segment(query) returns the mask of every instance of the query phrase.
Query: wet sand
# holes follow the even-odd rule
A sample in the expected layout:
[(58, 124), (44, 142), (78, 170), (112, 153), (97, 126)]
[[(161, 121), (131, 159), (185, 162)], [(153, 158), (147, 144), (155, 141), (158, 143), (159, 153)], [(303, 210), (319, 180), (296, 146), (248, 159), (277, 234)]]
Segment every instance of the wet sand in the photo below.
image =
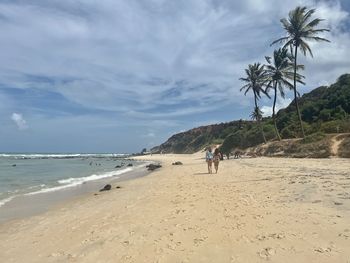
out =
[[(152, 155), (143, 158), (161, 161), (164, 167), (145, 177), (118, 183), (122, 188), (89, 196), (68, 202), (41, 215), (5, 223), (0, 226), (0, 240), (5, 241), (0, 243), (0, 258), (5, 262), (267, 262), (350, 262), (350, 159), (307, 159), (263, 158), (232, 160), (226, 160), (220, 163), (219, 174), (208, 174), (202, 153), (191, 155)], [(185, 165), (179, 166), (170, 165), (175, 161), (181, 161)]]

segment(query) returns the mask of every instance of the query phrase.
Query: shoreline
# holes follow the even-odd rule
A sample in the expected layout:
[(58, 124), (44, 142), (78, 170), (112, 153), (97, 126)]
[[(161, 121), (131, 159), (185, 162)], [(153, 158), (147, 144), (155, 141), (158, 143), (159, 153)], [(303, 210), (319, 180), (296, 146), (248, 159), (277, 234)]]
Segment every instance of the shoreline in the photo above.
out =
[[(348, 223), (350, 219), (350, 165), (347, 159), (308, 159), (262, 158), (230, 160), (221, 161), (218, 174), (207, 174), (205, 162), (201, 153), (192, 155), (160, 155), (137, 157), (142, 160), (160, 161), (164, 167), (144, 177), (119, 183), (122, 188), (80, 198), (65, 203), (40, 215), (15, 221), (0, 225), (0, 239), (8, 241), (0, 244), (0, 258), (13, 262), (229, 262), (321, 262), (346, 262), (350, 257), (348, 247), (350, 240), (350, 229)], [(170, 165), (177, 160), (184, 164), (177, 166)]]
[[(115, 176), (109, 177), (83, 182), (82, 184), (63, 186), (48, 188), (48, 191), (42, 191), (25, 193), (17, 196), (11, 196), (9, 201), (3, 204), (0, 208), (0, 225), (11, 221), (24, 219), (44, 213), (58, 206), (61, 206), (68, 202), (80, 199), (81, 198), (85, 198), (93, 193), (99, 193), (99, 190), (103, 188), (107, 183), (112, 185), (121, 182), (145, 176), (149, 174), (145, 167), (147, 161), (131, 170), (124, 172)], [(118, 170), (114, 171), (114, 172), (118, 173)], [(113, 173), (112, 171), (108, 173)]]

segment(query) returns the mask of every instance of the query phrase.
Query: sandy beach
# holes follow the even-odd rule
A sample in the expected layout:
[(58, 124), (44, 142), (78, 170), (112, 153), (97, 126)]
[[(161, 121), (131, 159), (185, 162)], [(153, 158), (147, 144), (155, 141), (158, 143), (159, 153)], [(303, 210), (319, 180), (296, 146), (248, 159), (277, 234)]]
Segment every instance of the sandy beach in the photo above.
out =
[[(263, 158), (228, 160), (221, 162), (218, 174), (208, 174), (203, 156), (204, 152), (191, 155), (161, 155), (145, 156), (144, 159), (162, 162), (163, 167), (147, 176), (115, 184), (111, 191), (90, 195), (64, 203), (43, 214), (19, 220), (7, 222), (0, 225), (0, 262), (341, 262), (350, 263), (350, 159), (307, 159)], [(177, 166), (170, 165), (177, 160), (184, 164)]]

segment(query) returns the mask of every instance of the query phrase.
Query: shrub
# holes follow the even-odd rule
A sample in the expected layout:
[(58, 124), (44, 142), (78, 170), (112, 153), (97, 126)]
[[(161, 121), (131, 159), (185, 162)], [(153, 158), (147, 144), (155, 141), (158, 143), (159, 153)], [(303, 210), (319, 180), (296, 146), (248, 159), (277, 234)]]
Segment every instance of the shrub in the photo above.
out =
[(302, 143), (306, 144), (316, 142), (321, 140), (325, 138), (325, 134), (321, 132), (317, 132), (317, 133), (312, 134), (305, 137), (302, 141)]
[(320, 129), (322, 132), (329, 133), (343, 133), (350, 132), (350, 121), (346, 119), (342, 120), (336, 120), (323, 123), (322, 124)]
[(324, 109), (320, 111), (319, 115), (319, 119), (321, 119), (323, 121), (327, 121), (331, 120), (332, 112), (332, 110), (328, 109)]
[(261, 132), (258, 126), (257, 125), (255, 126), (249, 130), (244, 132), (241, 135), (242, 141), (240, 145), (241, 148), (246, 148), (257, 145), (264, 142), (263, 141), (263, 140)]
[(263, 129), (263, 130), (265, 134), (266, 139), (269, 140), (273, 139), (277, 136), (275, 130), (274, 125), (272, 124), (264, 124)]
[(212, 144), (222, 144), (224, 141), (225, 140), (221, 138), (217, 138), (217, 139), (212, 140)]
[(294, 137), (294, 132), (292, 131), (287, 127), (285, 128), (281, 131), (281, 135), (283, 139), (285, 139), (294, 138), (295, 136)]
[(222, 144), (220, 148), (220, 151), (227, 156), (231, 153), (232, 149), (239, 146), (241, 141), (238, 132), (228, 135)]
[(295, 141), (288, 146), (285, 150), (285, 152), (288, 156), (298, 158), (328, 158), (331, 154), (330, 146), (330, 142), (326, 137), (325, 139), (311, 142), (309, 143), (305, 143), (303, 139)]

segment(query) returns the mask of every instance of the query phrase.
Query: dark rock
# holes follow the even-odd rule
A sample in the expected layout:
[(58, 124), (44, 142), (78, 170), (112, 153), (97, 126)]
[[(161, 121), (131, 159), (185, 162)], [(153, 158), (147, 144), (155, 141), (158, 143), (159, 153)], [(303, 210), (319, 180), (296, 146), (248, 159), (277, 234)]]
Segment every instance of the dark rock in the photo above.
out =
[(117, 165), (117, 166), (114, 167), (116, 168), (121, 168), (122, 166), (121, 165)]
[(121, 189), (123, 187), (119, 186), (116, 186), (116, 189)]
[(105, 188), (100, 189), (100, 192), (105, 191), (111, 190), (111, 186), (112, 185), (108, 184), (103, 187)]
[(183, 163), (179, 161), (175, 161), (177, 162), (172, 163), (172, 165), (183, 165)]
[(126, 166), (131, 167), (134, 165), (131, 163), (130, 163)]
[(163, 167), (159, 164), (150, 164), (145, 167), (148, 168), (149, 171), (153, 171), (154, 170)]
[(16, 167), (16, 164), (13, 164), (12, 167)]

